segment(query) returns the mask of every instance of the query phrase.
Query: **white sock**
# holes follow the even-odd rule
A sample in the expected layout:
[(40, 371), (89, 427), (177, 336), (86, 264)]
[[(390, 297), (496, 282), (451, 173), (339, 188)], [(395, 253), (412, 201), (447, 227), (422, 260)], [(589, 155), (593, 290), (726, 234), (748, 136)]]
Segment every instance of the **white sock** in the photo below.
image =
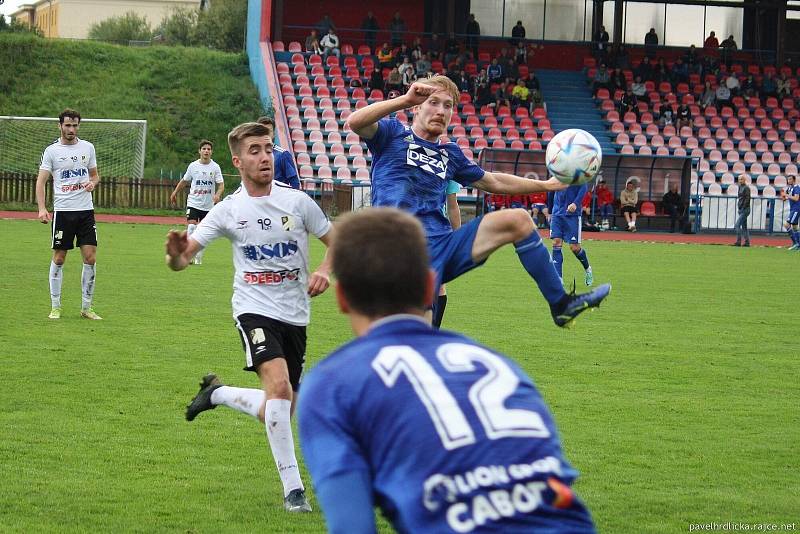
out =
[(58, 265), (51, 261), (49, 277), (49, 282), (51, 301), (51, 308), (57, 308), (61, 307), (62, 278), (62, 271), (63, 265)]
[(232, 386), (223, 386), (216, 389), (212, 392), (211, 399), (212, 404), (217, 405), (223, 405), (256, 418), (258, 418), (260, 408), (264, 401), (265, 394), (263, 390), (259, 389), (231, 387)]
[(95, 284), (95, 278), (96, 266), (87, 264), (84, 263), (82, 271), (82, 309), (87, 309), (91, 307), (92, 303)]
[(290, 418), (291, 401), (282, 399), (271, 399), (266, 401), (265, 418), (266, 432), (284, 490), (284, 496), (288, 496), (290, 492), (296, 489), (305, 490), (301, 480), (297, 461), (295, 453)]
[(196, 254), (194, 258), (198, 261), (202, 261), (203, 253), (204, 253), (204, 249), (200, 249)]
[(188, 236), (191, 236), (196, 228), (197, 225), (195, 224), (188, 224), (187, 227), (187, 232)]

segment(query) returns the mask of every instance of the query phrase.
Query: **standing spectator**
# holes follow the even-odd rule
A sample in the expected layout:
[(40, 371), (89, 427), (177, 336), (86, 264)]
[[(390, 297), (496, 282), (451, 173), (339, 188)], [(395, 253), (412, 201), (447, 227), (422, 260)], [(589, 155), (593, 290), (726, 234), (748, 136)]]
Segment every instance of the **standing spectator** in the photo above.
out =
[(653, 81), (653, 67), (648, 56), (645, 56), (640, 63), (634, 70), (633, 73), (634, 77), (638, 76), (641, 80), (646, 81)]
[(466, 48), (472, 52), (474, 58), (478, 56), (480, 30), (480, 26), (476, 19), (474, 14), (470, 14), (468, 22), (467, 21), (465, 29), (466, 39)]
[(497, 110), (501, 106), (505, 106), (510, 108), (511, 91), (513, 90), (512, 84), (510, 79), (508, 79), (504, 82), (499, 84), (496, 92), (495, 93), (495, 107)]
[(727, 39), (723, 40), (721, 44), (722, 52), (722, 59), (726, 66), (729, 67), (731, 66), (733, 55), (738, 49), (737, 44), (732, 34)]
[(592, 85), (592, 93), (596, 96), (598, 88), (602, 88), (609, 89), (610, 75), (607, 69), (605, 64), (601, 64), (597, 70), (594, 77)]
[(420, 59), (416, 61), (415, 65), (417, 77), (422, 78), (426, 77), (431, 72), (432, 66), (430, 54), (424, 54)]
[(678, 108), (677, 115), (677, 121), (676, 125), (679, 131), (681, 127), (687, 126), (693, 129), (693, 120), (692, 116), (691, 111), (688, 105), (684, 103)]
[(406, 58), (410, 61), (412, 56), (411, 55), (411, 51), (405, 43), (401, 43), (400, 47), (395, 54), (394, 60), (396, 64), (402, 64)]
[(470, 77), (466, 73), (464, 70), (460, 70), (456, 79), (456, 84), (458, 88), (461, 93), (471, 93), (472, 89), (472, 81)]
[(610, 37), (604, 26), (601, 26), (599, 30), (595, 34), (593, 40), (593, 52), (598, 62), (606, 62), (608, 59), (608, 50)]
[(491, 84), (497, 83), (501, 83), (504, 77), (504, 73), (502, 68), (499, 63), (497, 58), (493, 58), (490, 64), (487, 68), (487, 75)]
[[(750, 237), (747, 219), (750, 214), (751, 208), (751, 192), (745, 174), (740, 174), (738, 178), (739, 189), (737, 206), (738, 210), (738, 217), (734, 226), (736, 233), (736, 240), (733, 246), (739, 246), (750, 247)], [(742, 238), (745, 241), (742, 243)]]
[(744, 81), (742, 82), (740, 91), (743, 97), (759, 97), (759, 88), (752, 74), (748, 74)]
[(338, 58), (340, 57), (339, 40), (338, 36), (334, 33), (334, 28), (330, 28), (327, 34), (321, 39), (320, 44), (322, 47), (325, 58), (332, 54)]
[(320, 55), (323, 53), (322, 48), (320, 45), (319, 38), (316, 30), (312, 29), (310, 35), (306, 38), (305, 43), (305, 51), (308, 52)]
[(394, 15), (390, 22), (389, 28), (391, 35), (391, 43), (393, 47), (398, 47), (403, 42), (407, 28), (405, 22), (400, 16), (400, 12), (398, 10)]
[(524, 80), (518, 78), (516, 86), (512, 89), (512, 107), (514, 111), (519, 107), (523, 107), (529, 110), (530, 96), (530, 90), (526, 86)]
[(327, 35), (330, 29), (335, 29), (336, 27), (333, 21), (328, 14), (325, 14), (321, 20), (317, 24), (317, 28), (319, 35), (323, 36)]
[(597, 200), (597, 209), (601, 218), (601, 228), (607, 231), (610, 227), (610, 221), (613, 217), (614, 203), (613, 193), (607, 187), (605, 180), (601, 177), (598, 182), (595, 192)]
[(379, 50), (377, 54), (379, 65), (381, 69), (388, 68), (390, 69), (395, 66), (393, 52), (388, 43), (384, 43), (380, 50)]
[(636, 220), (638, 213), (638, 191), (636, 188), (637, 183), (635, 179), (629, 179), (624, 190), (620, 194), (621, 211), (625, 218), (628, 226), (627, 230), (631, 232), (636, 232)]
[(708, 37), (705, 39), (703, 47), (706, 50), (717, 50), (719, 47), (719, 42), (715, 35), (715, 31), (711, 31)]
[(684, 57), (684, 61), (690, 69), (691, 71), (699, 61), (699, 60), (695, 45), (691, 45), (687, 51)]
[(384, 98), (385, 96), (385, 82), (382, 74), (381, 69), (374, 69), (371, 74), (368, 84), (369, 91), (379, 90)]
[(679, 218), (682, 214), (683, 210), (683, 204), (682, 199), (678, 191), (678, 184), (672, 183), (669, 190), (662, 198), (662, 207), (665, 213), (670, 216), (670, 233), (674, 233)]
[(522, 65), (527, 64), (527, 48), (523, 42), (519, 42), (515, 51), (515, 57), (517, 65)]
[(380, 28), (377, 20), (372, 11), (369, 11), (365, 19), (362, 21), (361, 28), (364, 32), (364, 39), (371, 52), (375, 50), (377, 33)]
[(516, 24), (512, 29), (512, 39), (509, 41), (512, 46), (516, 46), (520, 41), (524, 41), (526, 37), (526, 30), (523, 25), (521, 20), (518, 20)]
[(428, 52), (433, 60), (441, 61), (442, 57), (443, 48), (443, 44), (437, 33), (433, 33), (429, 41), (428, 46)]
[(657, 48), (659, 43), (659, 39), (654, 28), (650, 28), (649, 32), (645, 36), (644, 41), (645, 49), (645, 53), (648, 57), (655, 58)]

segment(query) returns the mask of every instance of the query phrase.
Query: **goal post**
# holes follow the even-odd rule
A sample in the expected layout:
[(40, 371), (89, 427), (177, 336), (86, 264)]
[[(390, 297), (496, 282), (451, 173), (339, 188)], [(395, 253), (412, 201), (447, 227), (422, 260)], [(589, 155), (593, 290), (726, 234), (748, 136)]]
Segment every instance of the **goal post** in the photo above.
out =
[[(147, 120), (91, 119), (81, 119), (78, 137), (90, 142), (95, 146), (97, 163), (101, 177), (128, 178), (141, 181), (144, 173)], [(38, 117), (0, 116), (0, 172), (37, 174), (44, 149), (59, 138), (58, 117)]]

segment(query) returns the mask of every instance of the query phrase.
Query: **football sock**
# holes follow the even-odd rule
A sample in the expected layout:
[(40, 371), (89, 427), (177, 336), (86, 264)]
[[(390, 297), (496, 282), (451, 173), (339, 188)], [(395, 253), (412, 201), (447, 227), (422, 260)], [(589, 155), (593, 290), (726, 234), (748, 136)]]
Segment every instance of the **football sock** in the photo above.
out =
[(552, 259), (555, 269), (559, 276), (563, 278), (562, 274), (563, 270), (563, 256), (562, 247), (554, 245), (552, 251)]
[(242, 388), (227, 386), (223, 386), (216, 389), (212, 392), (211, 399), (212, 404), (217, 405), (223, 405), (256, 418), (258, 418), (260, 408), (264, 401), (265, 395), (263, 390), (250, 388)]
[(800, 231), (792, 231), (792, 234), (791, 232), (793, 242), (797, 245), (800, 246)]
[(196, 228), (197, 225), (195, 224), (188, 224), (187, 227), (187, 235), (190, 236), (191, 236)]
[(61, 306), (62, 276), (62, 271), (63, 265), (58, 265), (51, 261), (49, 277), (49, 281), (51, 301), (51, 308), (58, 308)]
[(515, 243), (515, 249), (524, 268), (537, 284), (542, 294), (551, 306), (563, 303), (568, 298), (548, 252), (538, 232), (534, 230), (527, 238)]
[(432, 324), (435, 328), (439, 328), (441, 325), (447, 302), (447, 294), (438, 296), (435, 308), (433, 317)]
[(579, 252), (575, 253), (574, 251), (573, 253), (575, 256), (580, 262), (585, 270), (589, 269), (590, 265), (585, 250), (581, 248)]
[(291, 401), (282, 399), (271, 399), (266, 401), (265, 418), (265, 424), (268, 439), (284, 489), (284, 496), (288, 496), (291, 491), (297, 489), (305, 490), (301, 480), (297, 461), (295, 453), (290, 418)]
[(82, 284), (82, 309), (89, 309), (92, 305), (95, 282), (96, 266), (83, 263), (81, 282)]

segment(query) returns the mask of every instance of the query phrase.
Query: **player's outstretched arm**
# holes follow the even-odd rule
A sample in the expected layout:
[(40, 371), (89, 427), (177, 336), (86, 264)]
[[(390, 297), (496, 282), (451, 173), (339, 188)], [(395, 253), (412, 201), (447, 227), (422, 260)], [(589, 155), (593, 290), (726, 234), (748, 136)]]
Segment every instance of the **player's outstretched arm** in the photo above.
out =
[(219, 202), (224, 192), (224, 182), (219, 182), (217, 185), (217, 189), (215, 194), (213, 196), (213, 203), (215, 204)]
[(190, 263), (195, 254), (202, 248), (198, 242), (193, 239), (189, 238), (186, 231), (180, 232), (172, 230), (167, 234), (167, 240), (165, 244), (166, 252), (166, 256), (165, 260), (169, 268), (174, 271), (179, 271), (185, 269)]
[(323, 293), (330, 286), (330, 278), (332, 258), (330, 252), (330, 248), (334, 238), (335, 227), (331, 227), (331, 229), (323, 236), (318, 239), (326, 246), (326, 252), (323, 260), (315, 271), (309, 276), (308, 292), (309, 296), (314, 297)]
[(361, 137), (367, 139), (374, 137), (377, 131), (377, 122), (392, 113), (422, 104), (430, 96), (441, 89), (435, 86), (427, 85), (420, 82), (414, 82), (405, 94), (393, 99), (374, 103), (354, 112), (347, 120), (347, 125), (357, 134)]
[(519, 194), (529, 194), (539, 192), (559, 191), (569, 187), (553, 177), (545, 181), (529, 179), (510, 174), (493, 172), (485, 172), (484, 176), (479, 180), (472, 183), (473, 186), (487, 192), (493, 193), (514, 195)]
[(174, 206), (177, 200), (177, 195), (180, 191), (186, 187), (188, 182), (184, 180), (179, 180), (179, 181), (172, 193), (170, 195), (170, 204)]
[(328, 533), (335, 534), (363, 533), (368, 534), (377, 532), (374, 517), (371, 484), (366, 473), (361, 469), (327, 478), (316, 484), (317, 496), (324, 514)]
[(40, 168), (35, 185), (35, 191), (38, 208), (38, 219), (44, 224), (51, 222), (51, 215), (46, 208), (45, 200), (46, 196), (45, 189), (46, 184), (50, 176), (50, 172)]
[(100, 177), (96, 166), (95, 168), (89, 169), (89, 175), (90, 179), (88, 183), (86, 184), (84, 189), (88, 192), (92, 192), (100, 182)]

